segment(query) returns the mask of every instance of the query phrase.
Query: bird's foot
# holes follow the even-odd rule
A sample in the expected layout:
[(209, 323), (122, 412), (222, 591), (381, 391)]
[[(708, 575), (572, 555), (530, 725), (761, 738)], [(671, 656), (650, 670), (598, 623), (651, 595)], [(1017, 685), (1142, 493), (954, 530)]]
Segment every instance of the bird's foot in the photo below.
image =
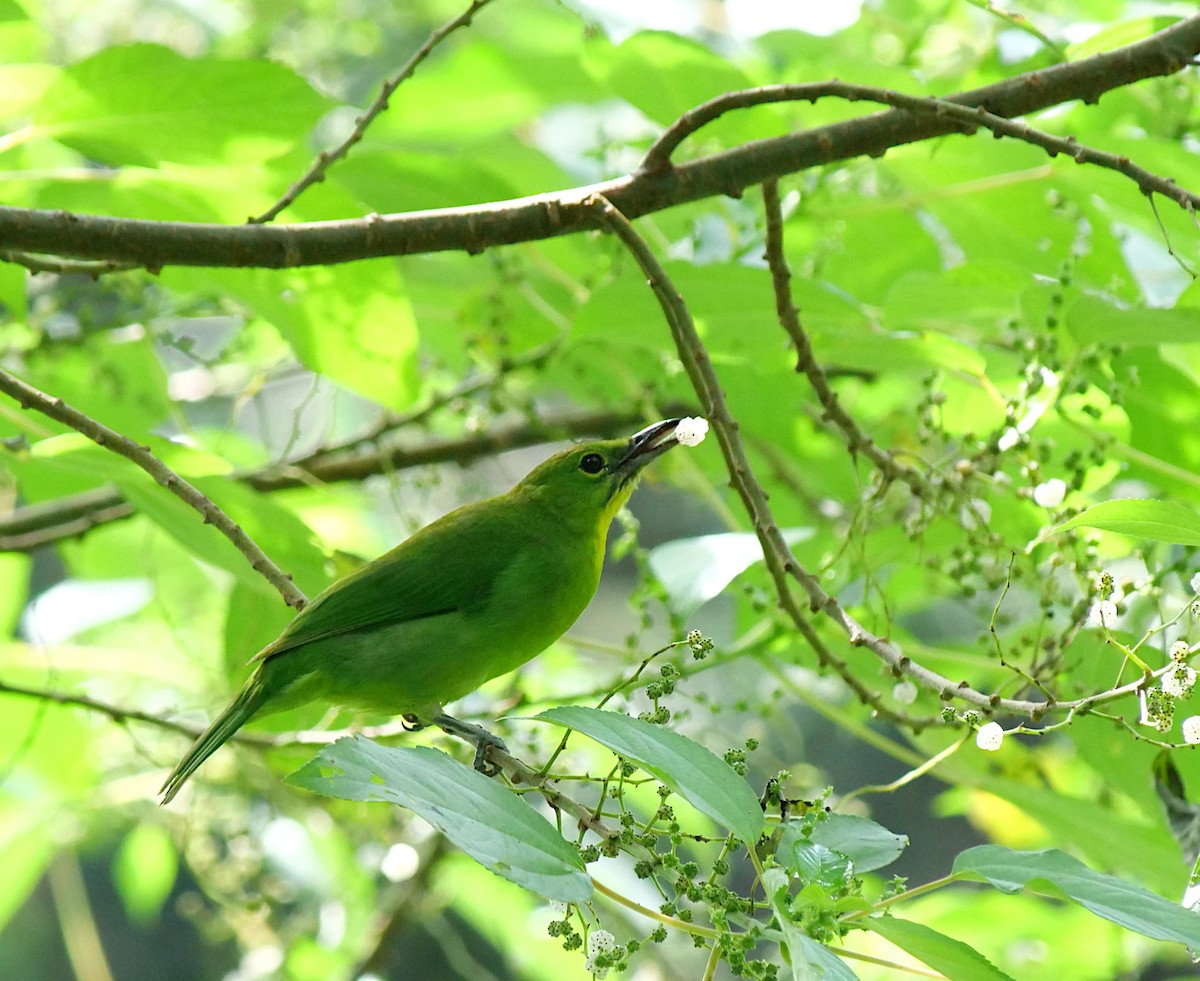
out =
[(427, 727), (427, 723), (423, 722), (419, 717), (413, 714), (407, 714), (400, 717), (405, 731), (412, 732), (417, 732)]
[(473, 765), (476, 770), (490, 777), (500, 772), (500, 767), (488, 759), (488, 752), (493, 749), (508, 753), (507, 746), (502, 739), (481, 726), (463, 722), (448, 715), (442, 714), (433, 719), (433, 723), (446, 732), (473, 743), (476, 749)]

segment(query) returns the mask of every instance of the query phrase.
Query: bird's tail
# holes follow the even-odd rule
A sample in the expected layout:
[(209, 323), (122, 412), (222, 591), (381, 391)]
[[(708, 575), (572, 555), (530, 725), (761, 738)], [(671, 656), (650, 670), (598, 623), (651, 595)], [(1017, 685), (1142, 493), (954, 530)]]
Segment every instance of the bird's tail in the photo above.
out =
[(198, 767), (256, 713), (266, 700), (266, 691), (257, 671), (236, 697), (201, 735), (195, 741), (186, 755), (173, 770), (160, 789), (162, 796), (161, 804), (166, 805), (174, 798), (184, 783)]

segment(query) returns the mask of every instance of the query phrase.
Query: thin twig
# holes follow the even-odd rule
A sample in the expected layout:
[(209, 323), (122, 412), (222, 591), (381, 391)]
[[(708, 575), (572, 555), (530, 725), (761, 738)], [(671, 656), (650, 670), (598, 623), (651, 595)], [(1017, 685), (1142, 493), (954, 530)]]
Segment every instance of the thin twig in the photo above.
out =
[(285, 193), (277, 202), (259, 216), (248, 219), (249, 224), (263, 224), (271, 221), (311, 186), (324, 180), (330, 166), (347, 155), (350, 149), (361, 140), (370, 124), (388, 108), (389, 100), (399, 85), (411, 76), (417, 68), (448, 35), (470, 23), (476, 13), (492, 0), (472, 0), (468, 8), (461, 14), (434, 30), (398, 73), (384, 82), (379, 93), (365, 112), (356, 118), (354, 129), (342, 142), (332, 149), (319, 153), (307, 170)]
[(875, 102), (918, 115), (930, 115), (951, 120), (959, 125), (959, 132), (972, 133), (982, 126), (998, 136), (1006, 136), (1040, 147), (1052, 157), (1062, 154), (1070, 157), (1080, 164), (1087, 163), (1117, 172), (1131, 179), (1148, 198), (1155, 192), (1174, 201), (1190, 213), (1200, 208), (1200, 196), (1177, 185), (1173, 179), (1160, 177), (1132, 163), (1128, 157), (1085, 146), (1072, 137), (1059, 137), (989, 111), (982, 105), (964, 104), (953, 99), (914, 96), (890, 90), (837, 81), (812, 83), (771, 85), (725, 93), (689, 111), (674, 122), (652, 145), (643, 159), (641, 170), (652, 175), (671, 170), (671, 155), (681, 142), (702, 127), (729, 111), (767, 104), (795, 101), (815, 102), (826, 97)]
[(783, 221), (777, 181), (771, 178), (762, 185), (766, 229), (765, 254), (771, 274), (778, 319), (795, 346), (797, 358), (796, 370), (806, 376), (824, 411), (824, 417), (835, 425), (842, 435), (851, 455), (863, 454), (888, 480), (902, 480), (918, 496), (927, 496), (933, 492), (927, 480), (918, 472), (897, 462), (891, 454), (881, 449), (842, 407), (823, 368), (815, 357), (809, 337), (801, 322), (798, 311), (792, 299), (790, 286), (791, 274), (783, 249)]
[(141, 268), (141, 263), (106, 260), (73, 260), (60, 258), (56, 256), (46, 256), (18, 250), (1, 250), (0, 260), (21, 266), (35, 273), (47, 273), (61, 275), (84, 275), (97, 280), (101, 275)]
[(300, 610), (306, 604), (306, 598), (290, 579), (232, 519), (205, 495), (161, 461), (146, 446), (138, 444), (65, 403), (62, 399), (49, 396), (0, 368), (0, 389), (26, 409), (33, 409), (77, 431), (99, 445), (128, 459), (201, 515), (206, 524), (211, 524), (219, 531), (246, 557), (252, 568), (273, 585), (288, 605)]

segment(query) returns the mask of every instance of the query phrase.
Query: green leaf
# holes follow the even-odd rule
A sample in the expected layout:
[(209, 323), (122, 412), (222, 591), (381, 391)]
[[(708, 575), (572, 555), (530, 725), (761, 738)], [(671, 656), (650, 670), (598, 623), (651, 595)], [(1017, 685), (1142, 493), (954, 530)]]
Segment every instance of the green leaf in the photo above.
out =
[(1099, 916), (1153, 939), (1179, 942), (1193, 948), (1200, 948), (1200, 912), (1182, 907), (1123, 879), (1091, 870), (1076, 859), (1056, 849), (1037, 851), (1015, 851), (996, 845), (983, 845), (964, 851), (956, 858), (953, 869), (955, 875), (982, 879), (1005, 893), (1013, 893), (1031, 884), (1038, 888), (1050, 887)]
[(417, 391), (416, 360), (418, 333), (414, 314), (396, 264), (381, 260), (282, 271), (244, 270), (204, 271), (170, 270), (164, 281), (179, 283), (218, 283), (276, 328), (306, 367), (381, 405), (399, 410), (411, 404)]
[[(681, 616), (688, 617), (707, 601), (715, 597), (742, 572), (764, 557), (756, 534), (745, 532), (734, 532), (700, 536), (668, 542), (651, 550), (648, 559), (652, 571), (666, 590), (672, 608)], [(790, 546), (809, 539), (816, 533), (810, 528), (783, 529), (783, 538)]]
[(702, 812), (729, 829), (745, 844), (754, 845), (762, 831), (763, 813), (757, 797), (743, 778), (724, 761), (699, 744), (670, 730), (618, 713), (579, 706), (563, 706), (543, 712), (533, 718), (579, 731), (646, 770)]
[[(115, 483), (125, 498), (201, 561), (228, 571), (253, 588), (272, 590), (262, 577), (250, 567), (250, 563), (223, 535), (204, 523), (200, 513), (160, 485), (129, 460), (101, 448), (80, 434), (71, 433), (37, 442), (30, 456), (42, 464), (68, 474), (82, 473)], [(323, 555), (314, 542), (311, 530), (293, 514), (263, 494), (224, 477), (191, 477), (189, 461), (201, 469), (210, 462), (208, 455), (151, 439), (152, 448), (239, 524), (307, 592), (317, 592), (327, 584)]]
[(114, 165), (129, 164), (156, 167), (165, 162), (196, 163), (224, 162), (244, 165), (277, 157), (304, 139), (330, 104), (288, 67), (266, 60), (188, 59), (166, 47), (144, 43), (107, 48), (63, 71), (47, 89), (35, 116), (36, 129), (98, 161)]
[(29, 593), (29, 579), (32, 565), (32, 561), (29, 555), (12, 552), (0, 554), (0, 637), (7, 639), (13, 635), (25, 606)]
[(568, 902), (584, 902), (592, 895), (592, 886), (579, 853), (550, 824), (520, 798), (478, 772), (429, 747), (385, 748), (361, 736), (340, 739), (287, 779), (297, 786), (345, 800), (392, 802), (413, 810), (484, 867), (546, 898)]
[(851, 968), (834, 954), (831, 949), (813, 939), (802, 932), (795, 930), (789, 934), (790, 940), (789, 951), (791, 959), (793, 978), (802, 981), (857, 981), (857, 976)]
[(1090, 527), (1119, 533), (1139, 538), (1181, 545), (1200, 545), (1200, 516), (1192, 509), (1176, 503), (1143, 499), (1119, 499), (1100, 503), (1087, 508), (1078, 515), (1052, 529), (1048, 534), (1053, 534), (1076, 527)]
[(178, 869), (178, 852), (171, 838), (162, 825), (144, 822), (135, 826), (124, 838), (113, 860), (113, 880), (128, 916), (137, 923), (156, 920), (174, 885)]
[(791, 868), (800, 879), (807, 884), (815, 883), (825, 888), (844, 888), (853, 872), (852, 863), (844, 856), (823, 845), (803, 840), (798, 840), (793, 843), (791, 861)]
[(50, 812), (44, 797), (32, 805), (28, 799), (0, 805), (0, 866), (4, 871), (0, 884), (0, 931), (4, 928), (17, 910), (21, 908), (40, 880), (55, 851), (61, 844), (56, 838), (55, 818), (60, 814)]
[(1090, 296), (1083, 296), (1072, 303), (1065, 312), (1065, 322), (1071, 332), (1081, 343), (1096, 344), (1155, 345), (1165, 343), (1200, 343), (1200, 309), (1180, 307), (1174, 309), (1148, 308), (1125, 309)]
[(925, 373), (932, 369), (942, 369), (977, 376), (985, 374), (986, 361), (979, 351), (959, 340), (935, 332), (907, 333), (888, 333), (863, 329), (855, 330), (822, 332), (812, 340), (814, 349), (823, 361), (864, 371)]
[(606, 70), (606, 81), (623, 97), (656, 122), (667, 125), (688, 110), (724, 92), (749, 87), (753, 82), (727, 58), (721, 56), (699, 42), (666, 31), (642, 31), (628, 38), (612, 52), (602, 70)]
[(774, 924), (764, 932), (763, 940), (772, 940), (781, 945), (793, 981), (856, 981), (856, 975), (825, 946), (809, 937), (797, 923), (789, 900), (790, 878), (780, 867), (767, 867), (762, 875), (763, 887), (775, 915)]
[(895, 861), (910, 842), (907, 836), (898, 835), (869, 819), (860, 816), (834, 813), (816, 824), (811, 835), (811, 841), (820, 844), (849, 858), (854, 866), (854, 873), (859, 874), (885, 867)]
[(980, 953), (965, 943), (946, 936), (922, 924), (887, 915), (860, 921), (868, 928), (953, 981), (1012, 981), (1011, 977), (998, 969)]

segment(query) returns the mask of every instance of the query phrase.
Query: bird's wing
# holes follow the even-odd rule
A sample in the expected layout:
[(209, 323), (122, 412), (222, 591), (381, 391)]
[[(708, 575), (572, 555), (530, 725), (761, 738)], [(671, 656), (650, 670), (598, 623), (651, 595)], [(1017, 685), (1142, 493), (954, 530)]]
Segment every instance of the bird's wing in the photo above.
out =
[(335, 583), (301, 612), (275, 641), (258, 653), (252, 660), (265, 659), (314, 641), (396, 623), (467, 611), (484, 602), (511, 558), (511, 549), (499, 544), (507, 538), (500, 531), (510, 525), (503, 510), (492, 507), (492, 500), (453, 512), (423, 529), (394, 549)]

